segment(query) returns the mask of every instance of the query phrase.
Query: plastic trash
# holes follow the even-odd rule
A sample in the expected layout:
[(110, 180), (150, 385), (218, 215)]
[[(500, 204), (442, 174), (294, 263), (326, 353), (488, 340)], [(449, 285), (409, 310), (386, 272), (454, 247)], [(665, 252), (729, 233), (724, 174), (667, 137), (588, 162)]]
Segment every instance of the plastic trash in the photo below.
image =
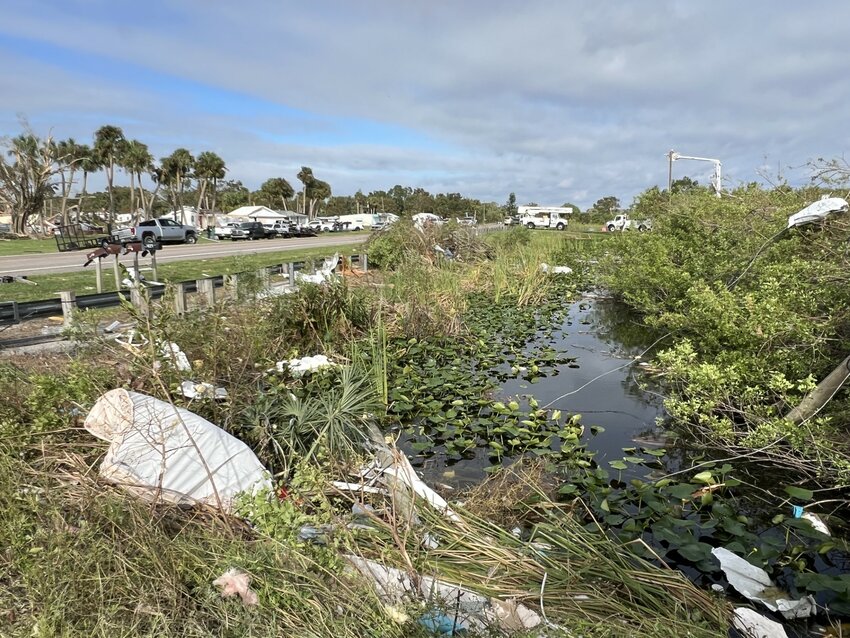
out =
[(192, 399), (208, 399), (225, 400), (228, 396), (227, 390), (222, 387), (216, 387), (212, 384), (205, 382), (197, 383), (190, 380), (184, 380), (181, 384), (181, 392), (184, 397)]
[(732, 619), (732, 626), (748, 638), (788, 638), (787, 634), (781, 624), (769, 619), (755, 611), (748, 608), (741, 607), (735, 609)]
[(237, 494), (271, 488), (268, 472), (245, 444), (196, 414), (147, 395), (116, 388), (101, 396), (86, 417), (84, 427), (95, 436), (112, 444), (100, 466), (100, 476), (145, 499), (180, 504), (204, 504), (230, 512)]
[(160, 345), (160, 352), (164, 359), (179, 371), (187, 372), (192, 369), (187, 356), (177, 344), (172, 342), (165, 342)]
[(461, 633), (465, 633), (467, 629), (463, 622), (454, 616), (434, 610), (429, 610), (418, 619), (417, 623), (436, 635), (447, 636), (452, 636)]
[(787, 228), (818, 222), (823, 220), (829, 215), (840, 212), (846, 212), (850, 206), (847, 201), (841, 198), (829, 197), (824, 197), (792, 215), (788, 217)]
[(796, 600), (790, 599), (788, 594), (778, 589), (764, 570), (752, 564), (723, 547), (712, 549), (712, 553), (720, 563), (721, 569), (732, 587), (749, 600), (760, 602), (772, 611), (781, 613), (786, 619), (806, 618), (812, 615), (816, 608), (816, 604), (812, 596), (806, 596)]
[(313, 372), (328, 367), (336, 366), (337, 364), (331, 361), (324, 355), (317, 355), (300, 358), (296, 358), (285, 361), (276, 362), (275, 369), (279, 372), (283, 372), (288, 368), (294, 378), (298, 378), (309, 372)]
[(545, 273), (554, 274), (572, 274), (573, 270), (567, 266), (551, 266), (545, 262), (540, 264), (540, 270)]
[(222, 597), (230, 597), (239, 596), (244, 606), (254, 606), (258, 605), (258, 595), (249, 587), (251, 578), (248, 574), (232, 567), (214, 581), (213, 585), (220, 588)]

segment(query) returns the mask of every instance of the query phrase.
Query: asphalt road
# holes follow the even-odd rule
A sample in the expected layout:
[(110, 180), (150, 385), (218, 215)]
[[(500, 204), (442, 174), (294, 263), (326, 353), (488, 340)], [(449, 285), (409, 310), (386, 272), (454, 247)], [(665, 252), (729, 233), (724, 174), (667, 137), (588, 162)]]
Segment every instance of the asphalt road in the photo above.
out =
[[(311, 238), (276, 239), (249, 241), (210, 241), (203, 239), (194, 245), (167, 245), (157, 253), (157, 264), (186, 260), (209, 259), (240, 254), (254, 254), (337, 245), (362, 243), (368, 239), (368, 235), (343, 233), (329, 233)], [(52, 253), (6, 256), (0, 257), (0, 275), (35, 276), (45, 274), (81, 271), (86, 260), (86, 250), (64, 253)], [(132, 267), (133, 255), (120, 256), (120, 262)], [(144, 263), (150, 259), (145, 257)]]

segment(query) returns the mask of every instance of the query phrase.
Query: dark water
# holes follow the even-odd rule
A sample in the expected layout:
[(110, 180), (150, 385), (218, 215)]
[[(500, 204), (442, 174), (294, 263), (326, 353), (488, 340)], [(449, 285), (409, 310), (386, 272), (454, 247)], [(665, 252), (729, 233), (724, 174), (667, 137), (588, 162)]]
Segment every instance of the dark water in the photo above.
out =
[[(564, 415), (581, 414), (581, 422), (585, 427), (584, 441), (600, 463), (623, 457), (625, 448), (656, 445), (660, 434), (655, 422), (664, 416), (661, 397), (650, 386), (646, 392), (639, 387), (639, 381), (647, 382), (639, 362), (634, 359), (651, 345), (653, 338), (626, 310), (611, 301), (592, 297), (585, 297), (571, 305), (564, 321), (553, 333), (548, 343), (559, 352), (575, 358), (574, 362), (557, 366), (553, 372), (533, 383), (522, 379), (510, 379), (502, 384), (493, 395), (493, 399), (507, 402), (515, 399), (526, 408), (528, 397), (533, 396), (541, 407), (561, 410)], [(485, 449), (481, 449), (473, 457), (449, 462), (439, 453), (426, 460), (413, 460), (425, 478), (461, 487), (479, 482), (486, 477), (485, 468), (492, 464)], [(532, 341), (526, 348), (531, 351), (540, 346), (540, 341)], [(591, 435), (591, 426), (600, 426), (604, 430)], [(505, 459), (506, 465), (513, 459)]]

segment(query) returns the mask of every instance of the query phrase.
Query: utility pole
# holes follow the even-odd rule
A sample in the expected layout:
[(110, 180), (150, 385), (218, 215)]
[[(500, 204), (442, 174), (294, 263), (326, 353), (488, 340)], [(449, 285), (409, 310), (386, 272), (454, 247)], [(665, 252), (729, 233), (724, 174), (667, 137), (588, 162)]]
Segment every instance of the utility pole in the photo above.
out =
[(674, 159), (675, 152), (671, 149), (667, 154), (668, 158), (668, 193), (672, 194), (672, 167)]

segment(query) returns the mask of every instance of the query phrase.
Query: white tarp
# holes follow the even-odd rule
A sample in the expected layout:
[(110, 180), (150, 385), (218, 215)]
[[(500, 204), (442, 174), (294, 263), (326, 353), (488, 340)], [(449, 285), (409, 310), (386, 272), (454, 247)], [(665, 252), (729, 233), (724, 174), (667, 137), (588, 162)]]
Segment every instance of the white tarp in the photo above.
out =
[(829, 214), (840, 212), (846, 212), (850, 206), (847, 201), (841, 198), (829, 197), (824, 197), (792, 215), (788, 219), (788, 228), (824, 220)]
[(732, 619), (733, 626), (747, 638), (788, 638), (787, 634), (781, 624), (767, 618), (751, 609), (742, 607), (735, 609)]
[(218, 427), (186, 409), (176, 407), (150, 396), (121, 389), (114, 389), (101, 396), (86, 417), (84, 426), (92, 435), (112, 443), (100, 467), (101, 476), (146, 499), (177, 503), (200, 503), (230, 511), (236, 494), (271, 487), (267, 471), (247, 446)]
[(300, 272), (296, 272), (296, 281), (303, 281), (311, 283), (321, 284), (333, 277), (340, 260), (340, 256), (337, 252), (335, 255), (325, 260), (321, 268), (314, 274), (305, 274)]

